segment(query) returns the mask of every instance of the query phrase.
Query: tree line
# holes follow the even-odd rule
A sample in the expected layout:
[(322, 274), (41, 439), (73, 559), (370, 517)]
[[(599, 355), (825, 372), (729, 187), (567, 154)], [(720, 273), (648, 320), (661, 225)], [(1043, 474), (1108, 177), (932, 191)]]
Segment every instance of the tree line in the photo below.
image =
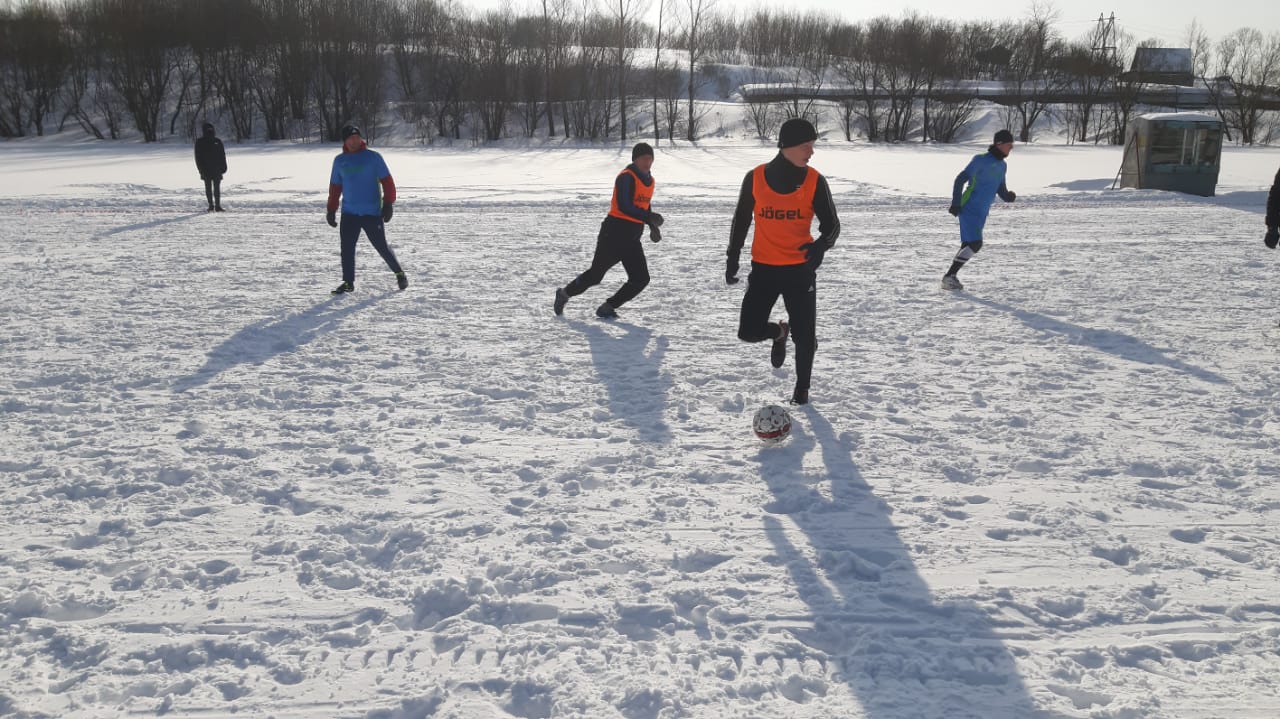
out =
[[(913, 14), (850, 23), (825, 13), (770, 9), (722, 10), (715, 0), (530, 0), (532, 10), (471, 12), (453, 0), (21, 0), (0, 5), (0, 137), (39, 135), (77, 125), (96, 139), (116, 139), (132, 127), (149, 143), (170, 136), (193, 137), (203, 118), (218, 117), (235, 139), (337, 138), (342, 125), (353, 121), (372, 133), (390, 118), (408, 124), (425, 143), (437, 137), (485, 142), (515, 135), (534, 137), (698, 139), (711, 129), (707, 97), (726, 97), (733, 89), (732, 77), (793, 90), (775, 102), (744, 102), (742, 122), (764, 138), (788, 117), (806, 117), (845, 135), (879, 142), (954, 141), (977, 111), (978, 101), (964, 86), (976, 80), (999, 83), (1011, 100), (1002, 105), (1005, 122), (1026, 141), (1046, 115), (1059, 114), (1076, 142), (1121, 142), (1142, 85), (1122, 72), (1134, 48), (1164, 43), (1096, 30), (1073, 40), (1060, 35), (1054, 14), (1036, 5), (1027, 18), (1000, 22), (957, 22)], [(1280, 85), (1280, 34), (1244, 28), (1214, 43), (1193, 23), (1182, 43), (1193, 50), (1196, 74), (1215, 95), (1215, 110), (1245, 144), (1272, 140), (1276, 127), (1267, 103)], [(843, 100), (824, 100), (821, 90), (837, 86), (859, 90)]]

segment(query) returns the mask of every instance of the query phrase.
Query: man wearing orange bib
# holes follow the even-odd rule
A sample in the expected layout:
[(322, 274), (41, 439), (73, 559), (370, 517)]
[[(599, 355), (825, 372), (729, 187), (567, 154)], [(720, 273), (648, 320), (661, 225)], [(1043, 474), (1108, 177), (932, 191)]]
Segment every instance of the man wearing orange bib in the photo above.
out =
[(621, 288), (596, 309), (596, 316), (607, 319), (617, 317), (616, 309), (639, 294), (649, 284), (650, 278), (641, 239), (645, 225), (650, 227), (650, 239), (655, 242), (661, 239), (659, 228), (663, 223), (663, 217), (649, 208), (656, 184), (651, 174), (654, 157), (653, 147), (642, 142), (635, 145), (632, 152), (632, 162), (616, 177), (610, 211), (601, 225), (591, 266), (567, 285), (556, 290), (553, 310), (556, 315), (561, 315), (569, 299), (600, 283), (609, 269), (621, 262), (628, 278)]
[[(738, 283), (739, 257), (753, 220), (755, 228), (751, 249), (751, 268), (741, 309), (738, 337), (745, 342), (772, 341), (771, 363), (776, 369), (785, 362), (788, 334), (795, 344), (796, 382), (791, 404), (808, 404), (812, 367), (816, 349), (816, 271), (840, 234), (840, 224), (827, 181), (819, 172), (808, 166), (817, 137), (815, 127), (805, 119), (795, 118), (786, 121), (779, 130), (778, 155), (769, 163), (753, 169), (744, 179), (733, 221), (727, 254), (726, 281), (730, 285)], [(783, 299), (789, 321), (769, 322), (769, 317), (778, 297)], [(813, 218), (819, 221), (819, 237), (815, 240), (810, 235)]]

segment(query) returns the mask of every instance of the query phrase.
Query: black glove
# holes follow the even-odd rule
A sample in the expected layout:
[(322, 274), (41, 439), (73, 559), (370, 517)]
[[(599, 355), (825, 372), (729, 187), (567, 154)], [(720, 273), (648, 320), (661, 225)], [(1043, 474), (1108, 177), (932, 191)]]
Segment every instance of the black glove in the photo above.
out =
[(1271, 249), (1276, 249), (1279, 242), (1280, 244), (1280, 228), (1273, 226), (1268, 228), (1268, 230), (1264, 237), (1264, 244)]
[(1015, 201), (1017, 196), (1016, 192), (1012, 191), (1007, 191), (1007, 197), (1005, 198), (1005, 202), (1011, 203)]
[(960, 214), (961, 210), (961, 206), (957, 204), (952, 204), (954, 205), (949, 206), (948, 211), (951, 215), (956, 216)]
[(665, 221), (663, 217), (660, 213), (652, 212), (649, 215), (648, 224), (654, 227), (661, 227)]
[(327, 210), (326, 215), (326, 220), (328, 224), (332, 227), (337, 227), (338, 225), (336, 214), (336, 210)]
[(821, 265), (827, 248), (825, 243), (813, 242), (812, 241), (801, 246), (800, 249), (804, 251), (806, 256), (806, 265), (812, 270), (818, 269)]
[(662, 237), (661, 233), (659, 229), (659, 224), (650, 224), (649, 227), (650, 231), (649, 238), (652, 242), (660, 242)]
[(393, 203), (385, 203), (382, 208), (381, 216), (384, 223), (388, 222), (392, 219), (393, 213)]
[(736, 284), (740, 281), (737, 276), (739, 269), (739, 260), (738, 255), (734, 254), (727, 257), (726, 270), (725, 275), (726, 283), (730, 285)]

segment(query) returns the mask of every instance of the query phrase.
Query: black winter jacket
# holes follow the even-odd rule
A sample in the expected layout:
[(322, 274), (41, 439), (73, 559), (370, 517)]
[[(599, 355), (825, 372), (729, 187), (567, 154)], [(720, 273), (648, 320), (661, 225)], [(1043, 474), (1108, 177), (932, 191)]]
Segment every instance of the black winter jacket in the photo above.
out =
[(194, 148), (195, 160), (201, 179), (221, 179), (227, 170), (225, 151), (222, 141), (217, 137), (212, 129), (207, 127), (204, 131), (204, 135), (196, 140)]
[(1280, 171), (1278, 171), (1276, 177), (1270, 190), (1266, 207), (1266, 218), (1265, 223), (1270, 228), (1280, 227)]

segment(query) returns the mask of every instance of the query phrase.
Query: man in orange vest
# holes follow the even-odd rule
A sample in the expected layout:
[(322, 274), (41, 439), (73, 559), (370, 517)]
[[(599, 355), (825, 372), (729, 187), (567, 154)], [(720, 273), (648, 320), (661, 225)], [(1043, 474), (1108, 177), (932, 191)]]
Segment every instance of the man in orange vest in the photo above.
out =
[[(827, 181), (819, 172), (808, 166), (817, 136), (813, 124), (801, 118), (792, 118), (781, 126), (778, 143), (779, 153), (770, 163), (755, 168), (744, 177), (731, 229), (725, 277), (729, 285), (738, 283), (739, 255), (753, 221), (755, 228), (751, 249), (751, 268), (741, 309), (738, 336), (745, 342), (771, 341), (771, 365), (778, 369), (785, 361), (788, 334), (795, 344), (796, 381), (791, 404), (808, 404), (812, 367), (816, 349), (816, 271), (840, 234), (840, 224)], [(788, 321), (769, 322), (771, 311), (781, 295), (787, 312)], [(810, 235), (813, 218), (819, 221), (819, 237), (815, 240)]]
[(663, 216), (649, 209), (656, 185), (650, 171), (654, 161), (654, 150), (649, 144), (642, 142), (635, 145), (632, 151), (632, 163), (622, 170), (615, 180), (611, 208), (601, 226), (591, 266), (567, 285), (556, 290), (553, 308), (556, 315), (561, 315), (569, 299), (600, 283), (607, 272), (620, 261), (627, 274), (627, 280), (617, 291), (596, 309), (596, 316), (607, 319), (617, 317), (616, 309), (635, 297), (648, 285), (650, 278), (641, 238), (646, 225), (650, 227), (650, 239), (655, 242), (661, 239), (659, 228), (663, 223)]

